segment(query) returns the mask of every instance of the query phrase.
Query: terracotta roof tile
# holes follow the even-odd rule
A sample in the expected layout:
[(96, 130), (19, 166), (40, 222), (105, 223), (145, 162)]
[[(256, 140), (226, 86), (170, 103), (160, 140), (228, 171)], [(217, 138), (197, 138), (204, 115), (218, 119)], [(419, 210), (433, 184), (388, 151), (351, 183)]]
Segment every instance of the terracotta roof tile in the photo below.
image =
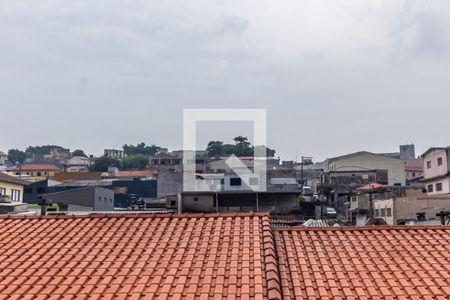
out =
[(450, 253), (450, 227), (412, 227), (390, 226), (392, 227), (328, 228), (278, 229), (274, 231), (278, 257), (278, 266), (281, 273), (281, 289), (284, 299), (312, 298), (375, 299), (425, 299), (450, 298), (450, 259), (446, 253)]
[(158, 216), (146, 215), (106, 215), (27, 217), (0, 217), (0, 299), (88, 299), (224, 299), (448, 299), (450, 295), (450, 229), (442, 227), (410, 227), (329, 228), (273, 229), (267, 214), (251, 214), (171, 215)]
[[(58, 299), (80, 297), (111, 299), (164, 299), (169, 297), (175, 299), (222, 299), (233, 293), (241, 299), (266, 299), (279, 290), (273, 234), (268, 214), (232, 214), (162, 216), (136, 215), (62, 216), (30, 217), (0, 217), (0, 298), (19, 299), (45, 297)], [(267, 257), (267, 264), (258, 260)], [(270, 267), (270, 272), (266, 271), (265, 266)]]

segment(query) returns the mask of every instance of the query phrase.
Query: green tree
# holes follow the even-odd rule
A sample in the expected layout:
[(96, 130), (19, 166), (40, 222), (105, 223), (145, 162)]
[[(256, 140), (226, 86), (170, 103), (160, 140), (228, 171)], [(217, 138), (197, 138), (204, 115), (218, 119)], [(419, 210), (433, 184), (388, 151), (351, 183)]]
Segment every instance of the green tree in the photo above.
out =
[(207, 146), (206, 150), (206, 154), (208, 157), (212, 157), (219, 156), (223, 154), (223, 142), (219, 141), (210, 141)]
[(322, 183), (318, 188), (319, 192), (325, 196), (329, 201), (332, 192), (335, 188), (334, 184), (330, 183)]
[(122, 147), (126, 155), (130, 155), (141, 154), (149, 156), (153, 156), (159, 151), (160, 147), (155, 145), (151, 145), (149, 146), (142, 142), (142, 143), (137, 144), (136, 146), (132, 145), (128, 145), (126, 144)]
[(10, 149), (8, 152), (8, 160), (14, 164), (19, 163), (23, 163), (27, 157), (26, 153), (23, 151), (16, 149)]
[(78, 149), (74, 151), (73, 150), (72, 154), (73, 158), (75, 156), (87, 157), (87, 156), (83, 150)]
[(122, 168), (125, 170), (140, 170), (144, 169), (148, 166), (149, 162), (149, 156), (141, 154), (137, 154), (133, 155), (130, 155), (126, 157), (122, 160)]
[(227, 156), (233, 154), (237, 156), (253, 156), (255, 148), (264, 147), (266, 151), (266, 157), (272, 157), (275, 155), (275, 151), (265, 146), (252, 146), (247, 137), (238, 136), (233, 139), (236, 144), (225, 144), (221, 141), (210, 141), (208, 144), (206, 149), (207, 157), (223, 156)]
[(25, 151), (27, 155), (38, 154), (40, 154), (45, 155), (50, 153), (51, 151), (52, 150), (57, 149), (61, 150), (64, 149), (63, 147), (55, 145), (45, 145), (41, 146), (31, 146), (27, 147)]
[(97, 158), (91, 168), (92, 171), (99, 172), (107, 172), (109, 167), (115, 167), (120, 168), (120, 161), (116, 159), (108, 157), (103, 156), (98, 158)]

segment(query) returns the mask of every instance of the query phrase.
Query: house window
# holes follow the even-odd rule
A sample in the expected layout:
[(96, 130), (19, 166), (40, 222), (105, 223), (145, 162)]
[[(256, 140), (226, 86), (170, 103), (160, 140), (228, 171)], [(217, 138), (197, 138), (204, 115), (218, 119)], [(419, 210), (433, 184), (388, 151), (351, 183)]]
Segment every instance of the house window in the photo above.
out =
[(375, 209), (375, 217), (379, 217), (379, 210), (377, 209)]
[(443, 160), (441, 156), (440, 158), (437, 159), (437, 165), (440, 166), (443, 164)]
[(15, 189), (11, 190), (11, 200), (17, 202), (21, 201), (20, 200), (20, 190), (13, 190)]
[(381, 208), (380, 215), (380, 217), (385, 217), (386, 215), (386, 209), (385, 208)]
[(436, 191), (438, 192), (442, 191), (442, 183), (437, 183), (436, 186)]
[(431, 184), (429, 185), (427, 185), (427, 192), (429, 193), (433, 192), (433, 185)]
[(258, 185), (258, 178), (256, 177), (251, 177), (253, 178), (249, 178), (249, 184), (253, 186)]
[(427, 161), (426, 166), (427, 164), (427, 169), (431, 169), (431, 161)]
[(392, 215), (392, 209), (390, 208), (388, 208), (386, 209), (387, 217), (391, 217)]
[(0, 188), (0, 195), (6, 195), (6, 189), (4, 188)]
[(242, 182), (241, 183), (241, 178), (230, 178), (230, 186), (241, 186)]
[(195, 197), (192, 199), (196, 202), (200, 199), (197, 197)]
[(37, 176), (42, 176), (41, 172), (37, 172)]

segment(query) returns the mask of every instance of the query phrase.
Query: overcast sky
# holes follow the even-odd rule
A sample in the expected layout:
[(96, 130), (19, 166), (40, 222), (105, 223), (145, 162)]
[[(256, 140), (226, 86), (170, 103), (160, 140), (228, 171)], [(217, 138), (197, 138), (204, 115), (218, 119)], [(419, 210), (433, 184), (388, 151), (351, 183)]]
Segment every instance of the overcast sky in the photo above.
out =
[[(317, 160), (354, 151), (393, 152), (403, 143), (415, 143), (418, 154), (431, 146), (449, 145), (450, 79), (450, 1), (322, 1), (318, 0), (266, 1), (218, 1), (206, 0), (184, 1), (48, 0), (34, 1), (0, 0), (0, 109), (1, 127), (0, 150), (43, 144), (58, 144), (72, 149), (81, 148), (89, 153), (100, 154), (104, 148), (117, 148), (126, 143), (146, 142), (173, 148), (182, 148), (182, 113), (184, 108), (267, 108), (268, 144), (284, 159), (295, 159), (296, 155), (312, 156)], [(251, 135), (250, 126), (225, 126), (204, 129), (203, 139), (229, 140), (235, 135)]]

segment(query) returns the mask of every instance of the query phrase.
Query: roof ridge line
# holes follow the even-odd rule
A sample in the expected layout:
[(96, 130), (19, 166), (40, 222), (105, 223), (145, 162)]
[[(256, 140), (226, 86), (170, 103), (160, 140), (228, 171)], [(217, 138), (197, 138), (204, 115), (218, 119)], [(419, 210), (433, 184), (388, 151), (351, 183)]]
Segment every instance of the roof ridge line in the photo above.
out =
[(276, 248), (276, 242), (274, 232), (274, 228), (271, 223), (270, 216), (268, 218), (263, 220), (262, 231), (262, 236), (264, 248), (264, 261), (265, 267), (268, 297), (269, 300), (278, 300), (282, 299), (282, 291), (278, 256)]
[(100, 213), (81, 215), (67, 215), (63, 214), (41, 215), (24, 215), (14, 216), (10, 215), (6, 216), (0, 216), (0, 219), (71, 219), (78, 218), (83, 219), (112, 218), (127, 218), (131, 219), (142, 218), (162, 218), (160, 219), (169, 218), (176, 219), (189, 217), (190, 218), (209, 218), (232, 217), (268, 217), (270, 213), (264, 212), (248, 212), (244, 213), (236, 212), (231, 213), (206, 213), (184, 214), (176, 214), (172, 213), (164, 214), (141, 214), (137, 213), (133, 214), (122, 213), (124, 214), (116, 213)]
[(277, 227), (273, 229), (276, 231), (366, 231), (370, 230), (370, 231), (393, 230), (450, 230), (450, 226), (446, 225), (420, 225), (416, 226), (406, 225), (372, 225), (368, 226), (354, 226), (332, 227)]

